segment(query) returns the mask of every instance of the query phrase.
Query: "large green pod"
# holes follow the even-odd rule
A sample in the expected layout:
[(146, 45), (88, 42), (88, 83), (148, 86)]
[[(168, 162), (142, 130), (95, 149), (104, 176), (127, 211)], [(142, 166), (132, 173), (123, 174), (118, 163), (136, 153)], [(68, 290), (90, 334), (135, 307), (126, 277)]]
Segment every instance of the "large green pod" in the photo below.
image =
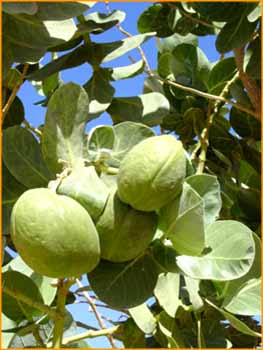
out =
[(113, 262), (125, 262), (133, 259), (143, 252), (147, 248), (153, 237), (157, 227), (157, 215), (153, 212), (147, 213), (136, 210), (121, 201), (115, 191), (109, 197), (104, 211), (96, 225), (99, 234), (101, 250), (101, 257), (106, 260)]
[(186, 155), (181, 142), (177, 140), (171, 135), (163, 135), (161, 136), (154, 136), (142, 141), (138, 144), (126, 155), (121, 164), (117, 180), (118, 186), (118, 194), (121, 200), (126, 203), (131, 205), (134, 209), (145, 211), (151, 211), (156, 210), (165, 205), (177, 195), (181, 188), (182, 182), (186, 174)]
[(88, 213), (81, 205), (71, 198), (62, 195), (58, 195), (48, 189), (43, 188), (27, 190), (17, 201), (13, 209), (11, 217), (11, 231), (12, 239), (18, 252), (24, 260), (32, 269), (41, 274), (51, 277), (58, 278), (62, 278), (81, 275), (94, 269), (98, 263), (100, 258), (100, 250), (98, 234), (94, 225)]

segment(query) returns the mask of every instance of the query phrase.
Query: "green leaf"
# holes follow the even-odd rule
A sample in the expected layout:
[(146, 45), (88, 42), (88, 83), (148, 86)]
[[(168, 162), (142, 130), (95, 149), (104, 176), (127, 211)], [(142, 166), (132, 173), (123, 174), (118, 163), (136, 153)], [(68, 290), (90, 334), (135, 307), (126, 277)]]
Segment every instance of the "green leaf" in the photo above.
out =
[(18, 69), (14, 68), (10, 68), (6, 77), (3, 81), (3, 87), (5, 87), (12, 91), (14, 88), (19, 82), (21, 78), (21, 73)]
[(50, 62), (40, 69), (35, 71), (27, 76), (28, 81), (29, 80), (40, 81), (46, 79), (54, 74), (59, 72), (63, 70), (79, 66), (86, 62), (87, 51), (90, 50), (84, 45), (77, 47), (75, 50), (68, 53), (64, 55), (59, 57), (59, 58)]
[(61, 171), (62, 167), (59, 163), (59, 159), (68, 162), (73, 167), (83, 162), (84, 142), (84, 134), (86, 122), (89, 120), (89, 99), (84, 89), (75, 83), (67, 83), (56, 90), (49, 101), (47, 111), (43, 133), (42, 147), (43, 155), (48, 166), (55, 173)]
[(169, 36), (173, 34), (173, 32), (169, 26), (168, 21), (168, 17), (170, 12), (170, 8), (168, 6), (159, 4), (154, 4), (141, 14), (138, 20), (137, 25), (138, 31), (141, 33), (145, 33), (153, 31), (157, 32), (156, 36), (161, 37), (165, 37)]
[(243, 3), (225, 2), (224, 4), (220, 3), (212, 3), (214, 2), (202, 3), (198, 3), (192, 4), (192, 7), (203, 16), (207, 19), (214, 21), (223, 22), (232, 22), (240, 18), (242, 14), (247, 13), (254, 9), (258, 5), (251, 3)]
[(253, 237), (255, 242), (255, 258), (252, 266), (246, 275), (238, 279), (228, 282), (223, 286), (224, 296), (222, 307), (228, 311), (236, 314), (247, 315), (251, 315), (260, 314), (261, 301), (260, 298), (260, 286), (258, 285), (258, 281), (261, 275), (261, 240), (257, 235), (253, 233)]
[(230, 121), (231, 125), (236, 132), (242, 137), (252, 138), (258, 140), (260, 140), (261, 136), (260, 123), (258, 120), (247, 113), (241, 111), (233, 107), (232, 106), (230, 113)]
[(2, 129), (6, 129), (6, 128), (21, 124), (25, 118), (24, 107), (22, 102), (19, 97), (16, 96), (14, 100), (5, 117), (3, 124)]
[(164, 230), (168, 238), (172, 241), (174, 249), (180, 254), (195, 255), (199, 255), (205, 247), (204, 222), (204, 218), (203, 201), (199, 194), (188, 184), (184, 181), (182, 194), (160, 210), (160, 228)]
[[(44, 22), (40, 20), (35, 16), (31, 16), (26, 14), (18, 14), (12, 15), (5, 13), (3, 15), (3, 26), (4, 30), (3, 35), (4, 40), (7, 41), (15, 62), (25, 63), (28, 62), (37, 62), (44, 54), (49, 46), (56, 45), (68, 40), (72, 37), (76, 29), (73, 19), (58, 22), (49, 20), (49, 21)], [(25, 37), (24, 33), (28, 33)]]
[(261, 17), (261, 3), (258, 3), (255, 8), (251, 11), (247, 17), (250, 22), (253, 22), (257, 20)]
[(154, 136), (155, 134), (153, 130), (145, 125), (138, 123), (127, 121), (128, 122), (123, 122), (116, 125), (113, 128), (115, 136), (115, 139), (111, 156), (109, 162), (112, 166), (119, 167), (122, 160), (127, 153), (137, 144), (146, 138)]
[(145, 334), (149, 334), (154, 333), (154, 332), (156, 328), (156, 320), (152, 313), (147, 305), (145, 303), (138, 306), (129, 309), (129, 312), (131, 316), (140, 330), (144, 332)]
[(31, 133), (25, 129), (18, 126), (15, 126), (4, 130), (3, 135), (3, 159), (6, 166), (12, 175), (23, 185), (29, 188), (40, 187), (46, 186), (50, 178), (50, 174), (43, 160), (39, 143), (37, 141)]
[(236, 65), (234, 57), (229, 57), (224, 59), (223, 59), (216, 62), (210, 72), (208, 81), (209, 91), (210, 93), (219, 95), (227, 83), (234, 75), (236, 71)]
[(35, 15), (38, 9), (38, 4), (35, 2), (30, 3), (26, 3), (22, 2), (24, 3), (3, 3), (2, 8), (4, 13), (5, 12), (11, 14), (15, 14), (22, 13), (30, 15)]
[(166, 272), (169, 272), (178, 273), (179, 271), (178, 267), (176, 263), (176, 258), (178, 255), (172, 246), (171, 243), (168, 245), (161, 243), (163, 242), (159, 239), (155, 239), (152, 243), (152, 250), (153, 256), (158, 265)]
[(97, 268), (88, 275), (89, 282), (93, 290), (101, 300), (111, 306), (118, 308), (132, 308), (141, 304), (153, 295), (153, 291), (157, 281), (158, 273), (157, 268), (153, 260), (149, 255), (146, 255), (126, 263), (113, 263), (106, 261), (101, 261)]
[(109, 194), (109, 190), (101, 180), (98, 176), (94, 167), (91, 166), (87, 167), (80, 167), (73, 171), (70, 175), (63, 179), (56, 192), (70, 197), (74, 199), (82, 205), (89, 213), (93, 220), (97, 220), (101, 214), (104, 208)]
[(110, 114), (113, 121), (116, 124), (124, 121), (128, 121), (139, 122), (145, 124), (149, 126), (153, 126), (157, 125), (161, 123), (165, 115), (169, 113), (170, 106), (168, 101), (162, 94), (154, 92), (132, 97), (124, 97), (114, 98), (110, 106), (107, 111)]
[(221, 281), (236, 279), (245, 275), (252, 266), (255, 255), (255, 246), (251, 230), (243, 224), (239, 222), (231, 220), (224, 221), (222, 220), (209, 225), (205, 233), (206, 245), (211, 251), (205, 255), (200, 257), (182, 256), (177, 257), (177, 264), (187, 276), (197, 279), (209, 279)]
[(253, 33), (257, 25), (257, 21), (252, 23), (247, 20), (246, 16), (243, 15), (235, 21), (227, 23), (224, 26), (217, 37), (216, 42), (216, 49), (221, 53), (225, 53), (232, 50), (232, 49), (240, 47), (245, 44), (250, 40)]
[(107, 109), (110, 105), (115, 92), (115, 90), (109, 82), (109, 77), (107, 73), (102, 69), (98, 69), (93, 72), (93, 75), (89, 81), (83, 86), (87, 93), (89, 97), (90, 104), (89, 105), (89, 115), (90, 119), (96, 118)]
[(118, 10), (114, 10), (112, 13), (108, 14), (101, 13), (97, 12), (94, 12), (86, 16), (85, 17), (85, 21), (82, 23), (78, 24), (78, 28), (80, 33), (86, 33), (99, 34), (113, 27), (117, 24), (123, 22), (126, 16), (127, 15), (123, 12)]
[(183, 337), (181, 332), (179, 329), (175, 319), (166, 314), (163, 310), (158, 316), (158, 325), (160, 329), (160, 331), (164, 334), (167, 339), (168, 343), (168, 348), (185, 348), (185, 345)]
[(132, 318), (128, 318), (124, 323), (123, 328), (123, 334), (120, 339), (126, 348), (144, 348), (146, 345), (146, 340), (145, 335), (137, 326)]
[(2, 206), (2, 234), (5, 235), (10, 235), (10, 221), (13, 205), (14, 204), (6, 204)]
[(47, 305), (51, 305), (56, 295), (57, 288), (50, 284), (55, 282), (55, 280), (54, 279), (44, 276), (41, 275), (32, 270), (22, 259), (20, 256), (18, 256), (15, 258), (9, 263), (3, 267), (3, 272), (8, 271), (16, 271), (21, 273), (26, 276), (30, 277), (31, 280), (35, 283), (39, 290), (42, 296), (43, 300), (43, 302)]
[(202, 198), (204, 206), (204, 223), (205, 227), (214, 222), (218, 218), (222, 203), (221, 199), (220, 190), (220, 185), (218, 181), (216, 176), (205, 174), (199, 175), (193, 175), (185, 179), (185, 180), (199, 195)]
[(21, 194), (27, 190), (27, 188), (20, 183), (13, 177), (3, 162), (2, 167), (2, 204), (5, 205), (13, 205), (20, 196)]
[(242, 333), (252, 336), (261, 338), (261, 334), (254, 331), (250, 328), (243, 322), (231, 314), (225, 311), (218, 307), (208, 300), (206, 300), (207, 303), (222, 314), (230, 323), (232, 326), (233, 327)]
[(87, 61), (92, 65), (98, 65), (101, 63), (105, 63), (115, 59), (138, 47), (147, 40), (155, 35), (155, 33), (147, 33), (145, 34), (141, 34), (115, 42), (101, 44), (97, 43), (92, 43), (87, 54)]
[(184, 276), (185, 283), (187, 291), (188, 292), (190, 301), (192, 304), (194, 311), (198, 311), (203, 308), (204, 304), (204, 303), (201, 297), (200, 298), (199, 289), (200, 281), (195, 279), (194, 279)]
[(126, 66), (111, 68), (107, 68), (103, 69), (110, 73), (109, 75), (111, 80), (114, 81), (131, 78), (143, 72), (144, 66), (144, 61), (142, 60), (140, 60), (130, 65)]
[(245, 59), (244, 57), (245, 64), (244, 71), (248, 74), (251, 79), (261, 79), (261, 66), (260, 62), (261, 58), (261, 41), (259, 37), (257, 37), (248, 47), (245, 53)]
[(79, 2), (57, 3), (52, 3), (52, 7), (48, 2), (46, 3), (38, 3), (38, 11), (36, 15), (39, 19), (43, 20), (54, 21), (58, 21), (67, 19), (80, 15), (84, 12), (88, 10), (90, 8), (96, 3), (94, 2)]
[(173, 273), (167, 272), (169, 273), (162, 273), (159, 275), (157, 283), (154, 290), (154, 294), (158, 301), (160, 305), (166, 312), (169, 316), (174, 317), (177, 311), (178, 307), (182, 304), (179, 298), (180, 284), (180, 275), (177, 273)]
[(89, 157), (93, 160), (99, 160), (102, 153), (106, 151), (110, 152), (113, 149), (115, 140), (115, 133), (113, 127), (109, 126), (103, 126), (98, 126), (94, 128), (89, 132), (87, 144), (88, 151)]
[(157, 44), (158, 51), (161, 53), (168, 52), (172, 52), (178, 45), (183, 44), (189, 44), (195, 46), (199, 45), (198, 44), (198, 40), (197, 36), (190, 34), (183, 36), (176, 33), (171, 36), (166, 38), (161, 41), (158, 41)]
[(260, 315), (261, 311), (261, 278), (257, 279), (253, 279), (246, 282), (238, 291), (236, 295), (232, 297), (231, 302), (224, 304), (224, 308), (228, 311), (235, 314), (245, 315), (252, 316), (256, 315)]
[[(33, 301), (36, 301), (43, 304), (43, 300), (39, 290), (35, 283), (28, 277), (19, 272), (15, 271), (7, 271), (3, 273), (2, 278), (3, 287), (5, 287), (11, 290), (15, 293), (18, 293), (28, 297)], [(10, 296), (3, 292), (2, 301), (3, 313), (9, 318), (16, 321), (27, 319), (31, 320), (33, 316), (38, 316), (43, 313), (37, 309), (22, 302)]]

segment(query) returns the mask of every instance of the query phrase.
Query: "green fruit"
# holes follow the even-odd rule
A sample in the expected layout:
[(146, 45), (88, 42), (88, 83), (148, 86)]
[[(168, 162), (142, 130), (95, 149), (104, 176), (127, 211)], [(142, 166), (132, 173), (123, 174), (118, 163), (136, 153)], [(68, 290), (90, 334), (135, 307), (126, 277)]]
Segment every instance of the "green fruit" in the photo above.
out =
[(50, 277), (61, 278), (77, 276), (90, 271), (95, 268), (99, 261), (100, 253), (99, 238), (95, 227), (87, 211), (73, 199), (62, 195), (58, 195), (48, 189), (43, 188), (27, 190), (18, 200), (13, 209), (11, 217), (11, 233), (12, 239), (18, 252), (27, 264), (34, 270), (39, 273)]
[(172, 135), (163, 135), (161, 136), (154, 136), (142, 141), (138, 144), (126, 155), (121, 164), (117, 180), (118, 188), (118, 194), (121, 200), (126, 203), (131, 205), (134, 209), (145, 211), (151, 211), (156, 210), (165, 205), (177, 195), (181, 188), (182, 182), (186, 174), (186, 155), (181, 142), (176, 140)]
[(97, 223), (96, 227), (99, 234), (101, 250), (101, 257), (106, 260), (113, 262), (125, 262), (133, 259), (143, 252), (147, 248), (153, 237), (157, 227), (157, 215), (153, 212), (147, 213), (135, 210), (128, 205), (123, 203), (118, 197), (116, 192), (114, 192), (110, 195), (104, 211)]

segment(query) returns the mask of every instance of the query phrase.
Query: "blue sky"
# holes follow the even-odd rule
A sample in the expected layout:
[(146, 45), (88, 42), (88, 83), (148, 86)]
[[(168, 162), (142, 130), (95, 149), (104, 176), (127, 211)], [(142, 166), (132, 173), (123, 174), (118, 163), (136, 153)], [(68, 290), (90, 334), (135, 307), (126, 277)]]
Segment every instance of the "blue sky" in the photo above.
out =
[[(45, 108), (33, 104), (43, 98), (37, 94), (35, 88), (28, 82), (23, 85), (18, 94), (25, 106), (25, 114), (28, 121), (35, 126), (37, 126), (44, 122)], [(151, 3), (147, 3), (115, 2), (110, 5), (112, 10), (117, 9), (126, 12), (126, 19), (121, 25), (132, 34), (137, 34), (136, 20), (139, 16)], [(116, 96), (130, 96), (140, 94), (143, 88), (143, 82), (145, 77), (142, 73), (140, 76), (131, 79), (113, 83), (116, 90)], [(64, 82), (72, 81), (80, 84), (84, 84), (90, 78), (91, 72), (90, 68), (87, 63), (79, 67), (62, 72), (61, 77)], [(93, 315), (89, 310), (88, 304), (80, 304), (70, 305), (68, 308), (73, 314), (75, 319), (96, 327), (98, 326), (97, 322)], [(207, 36), (200, 39), (199, 44), (200, 47), (212, 62), (219, 60), (219, 54), (215, 51), (214, 36)], [(157, 63), (157, 52), (154, 38), (143, 44), (143, 48), (152, 69), (156, 67)], [(93, 35), (91, 40), (99, 42), (107, 42), (123, 39), (123, 35), (116, 29), (111, 29), (105, 33), (98, 35)], [(93, 347), (110, 347), (109, 343), (105, 337), (89, 340), (89, 344)], [(123, 66), (131, 63), (127, 54), (125, 56), (108, 63), (104, 66)], [(88, 124), (88, 129), (98, 124), (110, 124), (110, 118), (105, 112), (101, 117)], [(104, 315), (114, 320), (118, 320), (121, 314), (105, 309), (100, 309)], [(104, 3), (98, 3), (87, 12), (97, 11), (106, 12)], [(136, 49), (129, 53), (134, 59), (141, 59)], [(48, 62), (51, 57), (48, 53), (42, 62)], [(111, 327), (111, 323), (106, 322), (107, 326)]]

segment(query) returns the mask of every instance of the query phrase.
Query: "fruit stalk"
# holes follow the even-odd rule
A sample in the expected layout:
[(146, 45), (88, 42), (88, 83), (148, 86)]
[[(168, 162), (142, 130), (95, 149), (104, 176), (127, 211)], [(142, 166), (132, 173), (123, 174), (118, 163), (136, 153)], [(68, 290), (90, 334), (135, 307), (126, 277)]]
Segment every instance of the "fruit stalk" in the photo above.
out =
[(66, 282), (62, 279), (58, 279), (58, 285), (57, 304), (56, 309), (59, 314), (63, 315), (64, 316), (60, 318), (55, 320), (55, 323), (53, 337), (53, 346), (51, 346), (55, 349), (60, 349), (62, 346), (63, 334), (64, 330), (65, 310), (65, 306), (67, 294), (69, 288), (72, 283)]

